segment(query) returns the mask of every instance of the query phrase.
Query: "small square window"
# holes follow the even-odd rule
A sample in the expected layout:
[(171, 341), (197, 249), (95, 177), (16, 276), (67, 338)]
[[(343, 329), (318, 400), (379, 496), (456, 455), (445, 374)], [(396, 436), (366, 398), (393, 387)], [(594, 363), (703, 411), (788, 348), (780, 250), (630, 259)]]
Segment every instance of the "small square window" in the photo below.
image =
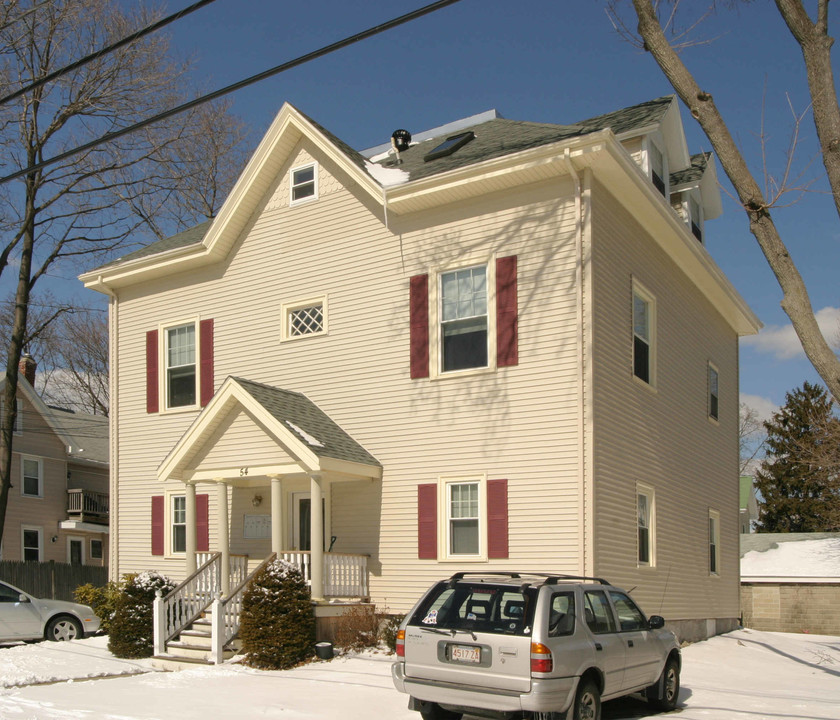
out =
[(291, 204), (294, 204), (317, 198), (317, 168), (316, 163), (291, 170)]
[(282, 304), (281, 311), (283, 319), (282, 340), (288, 340), (327, 333), (327, 304), (325, 296), (317, 299), (292, 303)]
[(43, 492), (42, 483), (42, 461), (37, 458), (21, 457), (21, 494), (30, 497), (42, 497)]
[(717, 370), (713, 365), (709, 364), (708, 369), (708, 413), (709, 417), (715, 420), (719, 420), (719, 374)]

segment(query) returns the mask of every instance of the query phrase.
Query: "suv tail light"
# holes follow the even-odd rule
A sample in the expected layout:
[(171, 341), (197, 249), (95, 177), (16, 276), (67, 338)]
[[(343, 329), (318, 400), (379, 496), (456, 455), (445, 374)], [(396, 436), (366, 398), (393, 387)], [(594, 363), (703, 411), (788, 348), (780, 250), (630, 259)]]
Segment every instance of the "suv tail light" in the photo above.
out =
[(552, 671), (553, 667), (553, 659), (550, 651), (548, 647), (541, 643), (531, 643), (530, 669), (532, 673), (547, 673)]
[(405, 631), (406, 630), (402, 629), (398, 631), (396, 638), (396, 656), (405, 658)]

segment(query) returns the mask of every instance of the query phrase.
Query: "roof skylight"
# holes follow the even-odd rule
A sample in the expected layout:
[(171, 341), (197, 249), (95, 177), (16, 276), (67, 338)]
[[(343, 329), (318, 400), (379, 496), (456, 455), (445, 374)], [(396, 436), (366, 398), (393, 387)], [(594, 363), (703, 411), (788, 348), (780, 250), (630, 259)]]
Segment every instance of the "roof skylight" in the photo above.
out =
[(474, 131), (468, 131), (455, 135), (449, 137), (424, 156), (424, 161), (426, 162), (448, 156), (452, 154), (476, 137)]

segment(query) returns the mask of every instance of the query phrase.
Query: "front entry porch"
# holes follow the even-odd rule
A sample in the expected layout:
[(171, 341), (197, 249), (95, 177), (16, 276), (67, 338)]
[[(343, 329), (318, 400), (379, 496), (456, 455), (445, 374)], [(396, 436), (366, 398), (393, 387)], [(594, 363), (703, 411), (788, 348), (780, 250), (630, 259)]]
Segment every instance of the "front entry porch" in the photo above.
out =
[[(182, 528), (185, 580), (170, 595), (155, 602), (155, 653), (165, 653), (167, 644), (212, 607), (212, 658), (218, 663), (223, 649), (238, 632), (238, 614), (244, 589), (256, 570), (272, 558), (283, 558), (299, 567), (310, 586), (315, 605), (338, 599), (362, 601), (368, 600), (368, 557), (361, 553), (330, 552), (336, 539), (331, 533), (332, 487), (339, 483), (380, 480), (381, 465), (305, 396), (230, 376), (158, 468), (160, 481), (184, 483)], [(201, 534), (212, 552), (199, 551), (199, 488), (202, 492)]]

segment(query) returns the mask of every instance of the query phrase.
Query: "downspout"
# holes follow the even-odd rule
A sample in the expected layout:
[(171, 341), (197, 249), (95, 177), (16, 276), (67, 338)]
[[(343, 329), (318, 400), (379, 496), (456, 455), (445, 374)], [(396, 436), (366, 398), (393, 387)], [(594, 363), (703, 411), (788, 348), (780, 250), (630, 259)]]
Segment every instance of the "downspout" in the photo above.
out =
[(576, 256), (575, 271), (577, 342), (577, 363), (578, 413), (577, 470), (580, 480), (578, 521), (580, 526), (578, 553), (580, 574), (586, 575), (588, 562), (587, 547), (586, 499), (587, 493), (584, 454), (586, 447), (584, 436), (585, 428), (585, 419), (584, 366), (585, 354), (583, 338), (583, 324), (584, 316), (582, 283), (583, 279), (583, 238), (582, 215), (582, 193), (580, 177), (571, 160), (570, 148), (564, 150), (564, 161), (574, 184), (575, 192), (575, 250)]
[(96, 283), (97, 289), (109, 297), (109, 492), (109, 563), (108, 574), (109, 580), (116, 582), (120, 579), (119, 564), (119, 524), (118, 519), (119, 497), (119, 435), (117, 430), (119, 411), (119, 398), (117, 390), (119, 386), (119, 370), (118, 353), (119, 341), (118, 330), (119, 324), (118, 319), (119, 307), (117, 294), (105, 283), (100, 274)]

